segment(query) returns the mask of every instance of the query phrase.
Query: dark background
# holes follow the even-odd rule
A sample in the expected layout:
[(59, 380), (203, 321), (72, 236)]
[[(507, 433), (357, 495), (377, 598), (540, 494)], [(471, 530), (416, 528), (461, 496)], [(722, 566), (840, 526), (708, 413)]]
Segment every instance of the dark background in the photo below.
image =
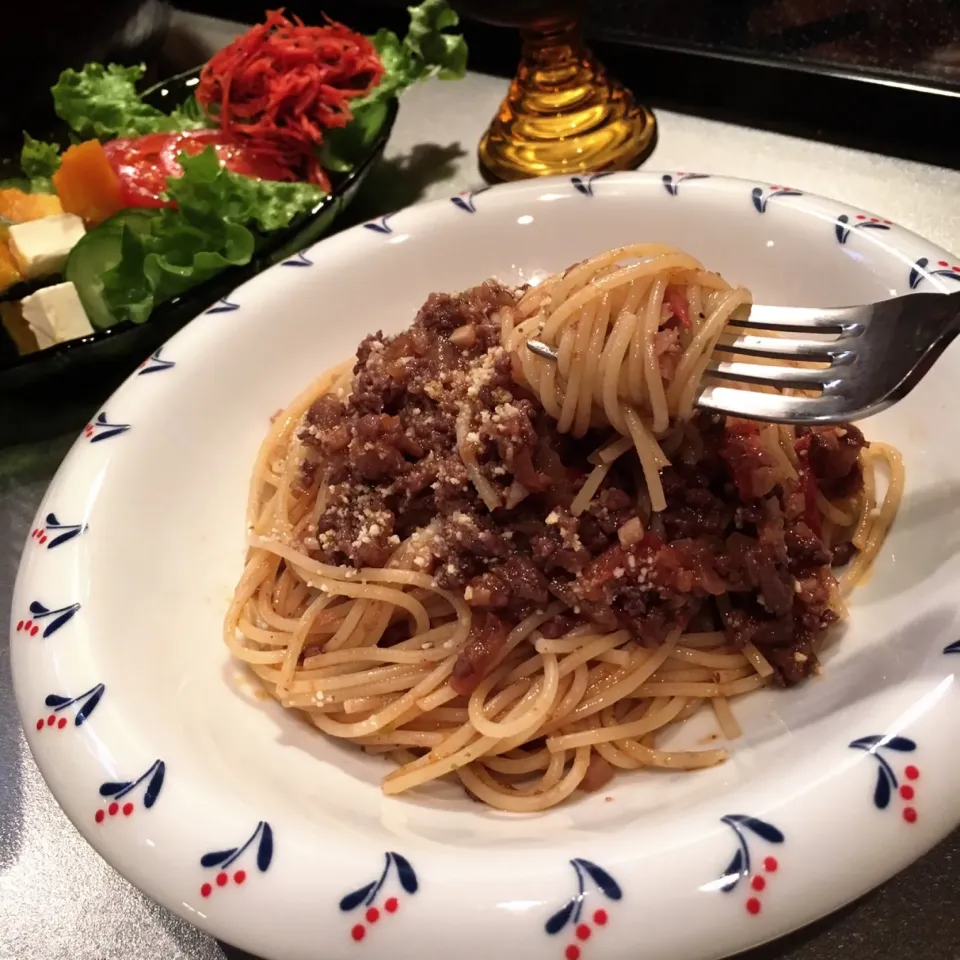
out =
[[(851, 146), (960, 169), (960, 0), (588, 0), (585, 32), (610, 69), (651, 105)], [(166, 0), (100, 0), (95, 9), (72, 0), (44, 0), (43, 11), (56, 28), (37, 30), (37, 10), (29, 3), (5, 4), (0, 44), (0, 85), (8, 94), (0, 100), (0, 145), (18, 140), (21, 127), (37, 124), (49, 107), (48, 89), (62, 67), (96, 59), (145, 60), (155, 66), (169, 12)], [(385, 24), (400, 30), (405, 22), (404, 0), (290, 0), (287, 9), (315, 21), (324, 12), (368, 33)], [(521, 46), (517, 32), (466, 22), (472, 69), (504, 76), (513, 75)], [(262, 18), (266, 0), (179, 0), (182, 9), (248, 22)]]

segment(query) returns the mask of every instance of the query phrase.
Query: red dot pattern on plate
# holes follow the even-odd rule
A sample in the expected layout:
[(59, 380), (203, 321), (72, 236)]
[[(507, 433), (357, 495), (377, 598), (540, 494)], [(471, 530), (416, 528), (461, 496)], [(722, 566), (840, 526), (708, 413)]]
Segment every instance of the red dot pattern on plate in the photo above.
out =
[[(209, 897), (215, 888), (214, 883), (218, 887), (225, 887), (230, 881), (230, 875), (222, 870), (214, 878), (213, 883), (205, 883), (200, 888), (200, 897)], [(247, 879), (247, 870), (238, 870), (233, 876), (233, 882), (239, 884)], [(123, 813), (127, 812), (125, 807)], [(131, 803), (127, 806), (133, 806)]]
[[(273, 854), (273, 833), (269, 823), (260, 820), (245, 841), (228, 850), (222, 851), (218, 850), (205, 853), (200, 859), (201, 867), (211, 870), (209, 882), (204, 882), (200, 888), (202, 897), (209, 896), (219, 888), (227, 888), (231, 882), (239, 886), (244, 884), (248, 877), (247, 868), (239, 865), (244, 862), (242, 858), (255, 843), (256, 867), (262, 874), (269, 868)], [(231, 874), (230, 869), (234, 864), (238, 864)], [(249, 854), (246, 862), (250, 863)]]
[[(593, 931), (589, 924), (585, 923), (579, 923), (576, 927), (574, 932), (577, 939), (582, 942), (586, 942), (591, 938)], [(608, 923), (609, 917), (607, 911), (601, 908), (596, 910), (592, 916), (594, 923), (599, 927), (603, 927)], [(575, 943), (571, 943), (566, 947), (564, 955), (566, 959), (573, 958), (575, 960), (581, 956), (581, 949), (579, 945)]]
[[(755, 894), (759, 894), (767, 888), (768, 879), (758, 873), (751, 878), (749, 884), (750, 888)], [(759, 914), (762, 908), (762, 904), (758, 895), (751, 895), (745, 902), (745, 907), (748, 913), (755, 915)], [(779, 864), (776, 858), (768, 855), (762, 862), (763, 870), (768, 874), (774, 873), (779, 869)]]
[[(575, 858), (570, 862), (577, 876), (579, 892), (566, 902), (545, 924), (546, 932), (551, 935), (567, 930), (563, 956), (567, 960), (579, 960), (586, 944), (608, 924), (610, 919), (607, 909), (597, 905), (596, 895), (611, 900), (619, 900), (623, 894), (615, 879), (597, 864)], [(587, 901), (591, 906), (591, 912), (581, 917), (585, 894), (591, 898)]]
[(63, 729), (67, 724), (67, 719), (62, 717), (58, 720), (57, 725), (58, 729)]
[[(206, 882), (201, 885), (200, 892), (203, 897), (209, 897), (216, 887), (225, 887), (229, 882), (231, 878), (227, 872), (220, 870), (216, 876), (213, 884)], [(247, 876), (246, 871), (242, 869), (238, 869), (233, 875), (232, 880), (239, 885), (244, 883)], [(127, 813), (126, 807), (130, 806), (132, 811), (133, 804), (127, 804), (124, 808), (124, 813)]]
[[(383, 918), (380, 908), (375, 905), (371, 905), (365, 910), (364, 917), (366, 924), (373, 925)], [(383, 909), (387, 915), (394, 914), (398, 911), (400, 903), (397, 897), (392, 896), (383, 901)], [(359, 942), (366, 936), (367, 930), (367, 926), (363, 923), (358, 923), (351, 928), (350, 935), (354, 941)]]
[(374, 933), (374, 927), (386, 923), (400, 908), (401, 898), (392, 893), (381, 900), (380, 895), (393, 887), (394, 882), (411, 895), (417, 892), (418, 884), (415, 872), (412, 866), (402, 855), (389, 851), (386, 855), (386, 864), (380, 877), (375, 881), (349, 893), (341, 900), (340, 909), (345, 912), (357, 910), (360, 921), (349, 928), (350, 937), (358, 943)]
[(121, 812), (125, 816), (130, 816), (134, 811), (135, 807), (133, 803), (129, 802), (125, 803), (122, 807), (116, 802), (111, 802), (105, 809), (101, 808), (96, 811), (94, 816), (95, 820), (98, 824), (103, 822), (108, 814), (111, 818)]
[[(905, 804), (902, 813), (903, 820), (909, 824), (917, 823), (918, 813), (915, 807), (908, 804), (916, 797), (916, 788), (910, 784), (903, 784), (899, 789), (899, 793)], [(904, 769), (904, 777), (909, 780), (914, 782), (918, 780), (920, 776), (920, 772), (917, 766), (909, 763)]]

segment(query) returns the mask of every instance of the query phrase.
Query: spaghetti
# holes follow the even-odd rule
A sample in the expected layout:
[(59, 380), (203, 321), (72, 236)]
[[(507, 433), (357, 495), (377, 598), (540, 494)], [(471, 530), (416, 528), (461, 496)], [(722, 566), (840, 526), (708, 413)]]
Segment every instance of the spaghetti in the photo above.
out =
[[(319, 730), (396, 762), (382, 783), (386, 794), (398, 794), (450, 775), (492, 807), (517, 812), (545, 811), (580, 790), (602, 789), (618, 768), (698, 769), (724, 761), (725, 748), (664, 750), (657, 740), (709, 703), (726, 740), (740, 733), (729, 699), (770, 684), (794, 685), (815, 671), (828, 628), (845, 614), (843, 598), (872, 564), (895, 514), (903, 486), (903, 465), (893, 447), (867, 443), (852, 425), (804, 430), (732, 420), (694, 412), (695, 390), (728, 319), (751, 303), (748, 291), (731, 287), (688, 255), (662, 244), (639, 244), (599, 255), (524, 291), (510, 291), (491, 281), (457, 296), (432, 294), (408, 331), (365, 338), (354, 362), (320, 376), (275, 419), (256, 460), (247, 513), (249, 555), (225, 621), (225, 642), (284, 706), (301, 711)], [(556, 364), (532, 355), (524, 346), (533, 336), (558, 348)]]

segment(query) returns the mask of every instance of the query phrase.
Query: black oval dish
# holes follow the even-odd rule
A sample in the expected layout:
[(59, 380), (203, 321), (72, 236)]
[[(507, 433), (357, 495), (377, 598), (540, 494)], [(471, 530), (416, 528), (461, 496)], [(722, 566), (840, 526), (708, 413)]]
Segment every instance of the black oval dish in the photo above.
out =
[[(398, 112), (397, 100), (391, 101), (382, 127), (369, 149), (348, 174), (330, 174), (332, 190), (314, 209), (297, 217), (288, 228), (274, 233), (245, 267), (231, 267), (179, 297), (159, 305), (144, 324), (124, 322), (94, 334), (21, 356), (5, 328), (0, 324), (0, 447), (51, 437), (72, 429), (78, 429), (94, 410), (136, 367), (190, 320), (204, 312), (246, 280), (316, 241), (343, 211), (385, 148)], [(144, 100), (161, 109), (170, 109), (189, 98), (200, 74), (197, 68), (158, 84), (144, 95)]]

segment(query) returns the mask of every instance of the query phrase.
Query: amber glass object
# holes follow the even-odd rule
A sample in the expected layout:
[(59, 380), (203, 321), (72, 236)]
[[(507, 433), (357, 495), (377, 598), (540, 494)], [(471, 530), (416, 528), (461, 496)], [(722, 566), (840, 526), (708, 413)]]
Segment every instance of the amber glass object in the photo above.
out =
[(490, 24), (519, 27), (523, 41), (522, 59), (507, 96), (479, 144), (479, 162), (484, 175), (493, 181), (514, 180), (536, 176), (634, 168), (645, 158), (654, 145), (655, 120), (650, 110), (636, 103), (630, 91), (607, 75), (604, 68), (582, 42), (578, 20), (587, 3), (574, 0), (464, 0), (456, 5), (468, 15)]

